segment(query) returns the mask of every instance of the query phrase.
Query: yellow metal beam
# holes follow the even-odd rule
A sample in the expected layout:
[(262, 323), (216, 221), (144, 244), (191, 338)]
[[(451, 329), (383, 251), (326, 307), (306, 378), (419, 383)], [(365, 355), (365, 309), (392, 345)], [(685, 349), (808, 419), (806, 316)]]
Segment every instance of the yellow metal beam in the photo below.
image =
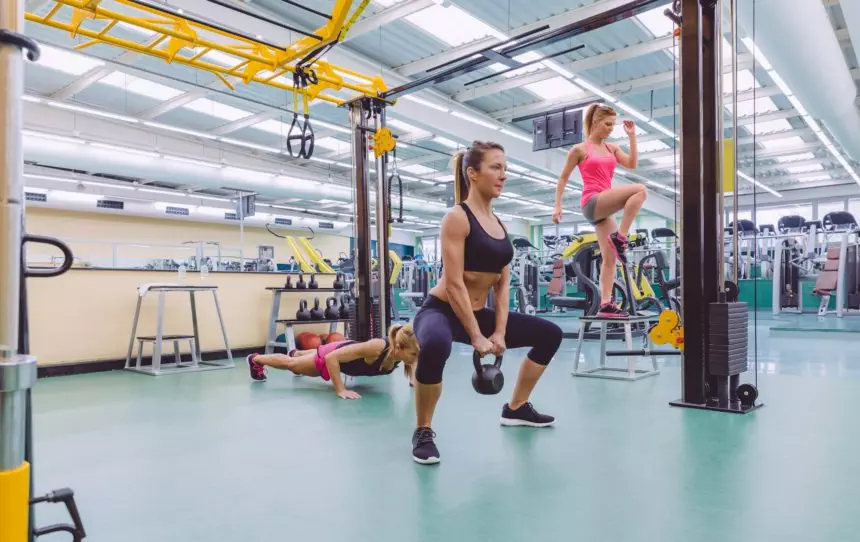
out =
[[(138, 15), (108, 9), (102, 6), (108, 0), (52, 0), (55, 4), (45, 16), (27, 12), (24, 17), (29, 21), (69, 32), (72, 37), (83, 36), (91, 40), (77, 45), (76, 50), (96, 44), (107, 44), (161, 59), (168, 63), (178, 63), (212, 73), (233, 90), (226, 77), (237, 77), (245, 83), (256, 82), (292, 92), (294, 88), (291, 75), (299, 69), (291, 62), (324, 45), (341, 40), (349, 26), (343, 24), (354, 0), (337, 0), (331, 21), (315, 33), (323, 37), (322, 42), (314, 38), (304, 38), (283, 49), (165, 11), (129, 0), (109, 0), (129, 11), (137, 9)], [(309, 101), (318, 99), (341, 105), (345, 101), (335, 96), (325, 95), (323, 91), (344, 89), (375, 98), (387, 88), (381, 76), (367, 76), (317, 59), (311, 68), (317, 75), (318, 82), (298, 91)], [(124, 39), (110, 34), (120, 23), (141, 29), (151, 35), (149, 44)], [(234, 57), (236, 63), (231, 66), (223, 66), (204, 59), (209, 52), (218, 52)], [(66, 22), (55, 18), (63, 6), (71, 7), (71, 14)], [(342, 73), (360, 81), (357, 83), (345, 82)], [(367, 0), (362, 0), (356, 14), (368, 4)]]

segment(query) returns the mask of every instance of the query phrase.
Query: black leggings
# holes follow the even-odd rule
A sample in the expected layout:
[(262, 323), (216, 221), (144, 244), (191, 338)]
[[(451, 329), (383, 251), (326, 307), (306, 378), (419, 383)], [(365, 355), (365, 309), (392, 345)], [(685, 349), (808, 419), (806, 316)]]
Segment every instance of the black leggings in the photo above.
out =
[[(413, 325), (420, 348), (416, 373), (416, 379), (423, 384), (441, 384), (444, 366), (450, 355), (453, 342), (472, 344), (468, 334), (456, 315), (451, 305), (431, 295), (427, 299), (414, 318)], [(550, 321), (534, 316), (511, 312), (508, 316), (505, 334), (505, 343), (508, 348), (532, 347), (528, 354), (528, 358), (538, 364), (546, 366), (558, 350), (563, 337), (562, 329)], [(482, 334), (488, 338), (495, 330), (495, 311), (486, 308), (474, 312)]]

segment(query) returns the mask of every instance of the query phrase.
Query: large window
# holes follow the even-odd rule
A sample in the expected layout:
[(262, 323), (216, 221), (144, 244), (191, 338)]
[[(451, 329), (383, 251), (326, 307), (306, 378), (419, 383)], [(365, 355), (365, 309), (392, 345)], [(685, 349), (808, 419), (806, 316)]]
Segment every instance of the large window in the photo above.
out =
[(840, 200), (838, 201), (830, 201), (820, 202), (818, 205), (818, 220), (821, 220), (827, 214), (833, 212), (844, 211), (845, 209), (844, 200)]
[(782, 207), (764, 207), (755, 210), (755, 222), (757, 226), (768, 224), (777, 227), (778, 222), (781, 217), (791, 215), (799, 215), (803, 217), (807, 220), (812, 220), (813, 214), (813, 209), (811, 204), (809, 205), (801, 205)]
[(848, 201), (848, 210), (856, 219), (860, 219), (860, 199), (853, 199)]

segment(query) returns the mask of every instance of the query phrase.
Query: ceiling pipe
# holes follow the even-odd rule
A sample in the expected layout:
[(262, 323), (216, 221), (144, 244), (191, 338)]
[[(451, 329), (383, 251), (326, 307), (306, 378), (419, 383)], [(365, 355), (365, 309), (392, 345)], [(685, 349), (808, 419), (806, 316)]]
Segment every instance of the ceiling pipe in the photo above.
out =
[[(855, 105), (857, 89), (822, 0), (795, 0), (789, 3), (784, 0), (752, 0), (747, 2), (739, 2), (738, 11), (739, 24), (747, 36), (753, 40), (772, 67), (812, 116), (822, 121), (848, 155), (855, 160), (860, 160), (860, 109)], [(855, 31), (860, 38), (860, 17), (855, 22)], [(842, 2), (843, 8), (849, 2)]]

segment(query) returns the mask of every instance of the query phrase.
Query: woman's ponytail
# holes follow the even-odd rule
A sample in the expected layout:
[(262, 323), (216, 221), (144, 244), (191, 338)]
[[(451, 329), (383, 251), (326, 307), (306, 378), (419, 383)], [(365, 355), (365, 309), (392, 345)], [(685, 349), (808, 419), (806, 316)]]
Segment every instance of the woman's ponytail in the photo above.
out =
[(590, 135), (592, 130), (595, 113), (599, 105), (595, 103), (595, 104), (590, 105), (586, 111), (583, 123), (584, 124), (585, 132), (586, 136)]
[(469, 189), (469, 181), (466, 172), (466, 166), (464, 162), (465, 155), (465, 151), (458, 151), (454, 156), (454, 201), (456, 205), (462, 202), (468, 197)]

